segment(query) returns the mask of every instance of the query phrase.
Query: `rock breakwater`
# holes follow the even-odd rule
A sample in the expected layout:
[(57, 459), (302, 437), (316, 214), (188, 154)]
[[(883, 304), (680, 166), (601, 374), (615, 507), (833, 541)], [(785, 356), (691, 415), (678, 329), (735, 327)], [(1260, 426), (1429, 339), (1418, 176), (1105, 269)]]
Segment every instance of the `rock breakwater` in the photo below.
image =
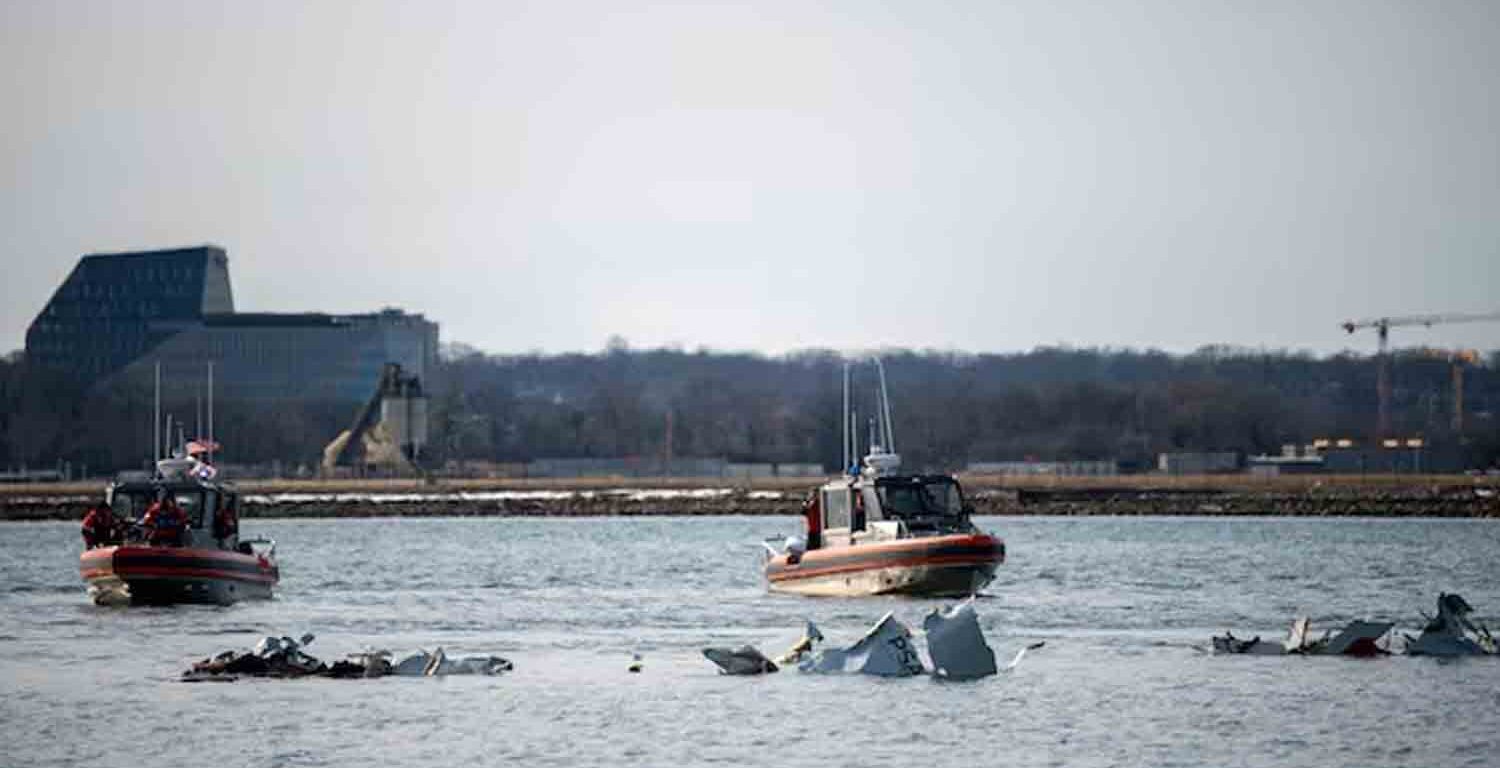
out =
[[(972, 488), (968, 496), (977, 515), (1024, 515), (1386, 517), (1445, 517), (1500, 518), (1500, 494), (1489, 488), (1454, 486), (1414, 487), (1342, 487), (1293, 490), (1189, 489), (1134, 487), (1109, 488), (1099, 487), (1034, 489)], [(612, 489), (388, 492), (319, 492), (248, 493), (242, 497), (242, 518), (436, 517), (471, 516), (518, 517), (797, 515), (805, 492), (727, 488), (618, 488)], [(0, 497), (0, 520), (52, 520), (81, 519), (97, 495), (35, 493)]]

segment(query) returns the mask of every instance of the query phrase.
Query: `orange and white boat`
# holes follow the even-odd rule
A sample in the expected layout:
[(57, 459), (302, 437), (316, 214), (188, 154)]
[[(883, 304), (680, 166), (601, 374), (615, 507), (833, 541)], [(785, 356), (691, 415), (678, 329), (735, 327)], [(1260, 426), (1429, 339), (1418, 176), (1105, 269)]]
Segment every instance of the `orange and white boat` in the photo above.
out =
[[(951, 476), (900, 474), (900, 457), (895, 452), (883, 366), (875, 359), (880, 375), (879, 427), (860, 466), (818, 488), (803, 506), (805, 535), (788, 539), (780, 550), (768, 544), (764, 572), (770, 591), (819, 596), (857, 596), (891, 594), (943, 597), (970, 596), (990, 583), (1006, 554), (1004, 541), (977, 529), (971, 521), (972, 508), (965, 503), (959, 482)], [(845, 424), (844, 465), (857, 450), (857, 436), (849, 429), (853, 420), (849, 407), (848, 367), (844, 379)]]
[[(262, 538), (240, 538), (238, 527), (238, 497), (232, 486), (212, 480), (212, 468), (193, 459), (160, 460), (156, 474), (136, 473), (124, 475), (106, 490), (105, 508), (112, 523), (107, 530), (88, 530), (91, 521), (85, 521), (87, 549), (79, 556), (79, 570), (94, 601), (100, 604), (154, 604), (197, 603), (228, 604), (243, 599), (269, 599), (280, 575), (275, 559), (275, 541)], [(151, 519), (167, 508), (173, 512), (172, 530)]]

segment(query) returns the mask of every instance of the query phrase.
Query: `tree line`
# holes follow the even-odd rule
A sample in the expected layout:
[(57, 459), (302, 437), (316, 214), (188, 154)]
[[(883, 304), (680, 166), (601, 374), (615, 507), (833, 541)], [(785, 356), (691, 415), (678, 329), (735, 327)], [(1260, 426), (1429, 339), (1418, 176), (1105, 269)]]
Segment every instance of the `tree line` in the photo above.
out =
[[(1160, 451), (1213, 450), (1266, 453), (1321, 438), (1371, 439), (1377, 418), (1376, 361), (1368, 355), (1330, 355), (1220, 347), (1183, 355), (1154, 351), (1051, 347), (1004, 355), (904, 350), (882, 351), (891, 396), (895, 439), (908, 466), (949, 471), (975, 461), (1117, 459), (1127, 468), (1149, 468)], [(492, 355), (452, 345), (429, 383), (430, 439), (426, 462), (437, 466), (448, 460), (523, 462), (538, 458), (715, 457), (747, 462), (815, 462), (832, 469), (842, 461), (842, 355), (809, 349), (780, 356), (671, 349), (633, 350), (618, 340), (601, 353)], [(30, 369), (19, 354), (0, 360), (0, 466), (50, 466), (62, 459), (97, 473), (142, 465), (151, 450), (151, 394), (122, 383), (92, 387), (55, 373)], [(1500, 352), (1464, 370), (1464, 433), (1453, 431), (1452, 368), (1444, 354), (1402, 349), (1393, 356), (1392, 423), (1396, 434), (1463, 444), (1472, 466), (1492, 466), (1500, 457)], [(282, 403), (222, 403), (216, 427), (229, 461), (316, 466), (324, 446), (353, 419), (358, 403), (289, 401)], [(874, 367), (856, 364), (852, 370), (853, 409), (859, 414), (861, 446), (867, 443), (868, 418), (876, 413)]]

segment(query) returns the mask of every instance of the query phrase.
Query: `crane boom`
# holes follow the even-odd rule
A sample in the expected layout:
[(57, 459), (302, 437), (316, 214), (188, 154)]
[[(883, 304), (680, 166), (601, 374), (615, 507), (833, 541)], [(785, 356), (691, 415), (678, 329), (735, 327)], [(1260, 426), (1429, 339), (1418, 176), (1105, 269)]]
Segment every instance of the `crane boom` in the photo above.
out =
[(1368, 328), (1387, 329), (1393, 327), (1419, 325), (1428, 327), (1439, 324), (1478, 322), (1500, 320), (1500, 311), (1489, 313), (1454, 313), (1417, 315), (1386, 317), (1354, 321), (1346, 321), (1340, 325), (1349, 334), (1359, 329)]
[(1378, 376), (1377, 380), (1378, 400), (1378, 431), (1380, 438), (1390, 434), (1390, 402), (1391, 392), (1389, 366), (1388, 341), (1389, 329), (1393, 327), (1412, 326), (1430, 327), (1434, 325), (1492, 321), (1500, 321), (1500, 312), (1481, 313), (1451, 313), (1397, 316), (1344, 322), (1339, 325), (1349, 334), (1364, 328), (1375, 328), (1378, 336)]

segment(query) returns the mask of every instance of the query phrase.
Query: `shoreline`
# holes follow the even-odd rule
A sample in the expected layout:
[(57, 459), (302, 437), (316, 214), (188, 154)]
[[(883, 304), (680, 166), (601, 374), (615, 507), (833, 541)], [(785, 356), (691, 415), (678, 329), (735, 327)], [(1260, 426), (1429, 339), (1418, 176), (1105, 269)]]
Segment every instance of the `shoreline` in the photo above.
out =
[[(1133, 476), (1106, 478), (960, 478), (977, 516), (1231, 516), (1462, 518), (1500, 518), (1500, 478), (1455, 476), (1249, 478), (1244, 476), (1159, 477)], [(240, 491), (242, 519), (288, 519), (469, 516), (488, 517), (719, 516), (727, 515), (796, 516), (807, 493), (822, 481), (805, 478), (774, 478), (737, 483), (716, 478), (592, 478), (488, 481), (441, 481), (427, 485), (418, 481), (244, 481), (236, 484)], [(102, 482), (0, 488), (0, 521), (78, 520), (101, 499)]]

